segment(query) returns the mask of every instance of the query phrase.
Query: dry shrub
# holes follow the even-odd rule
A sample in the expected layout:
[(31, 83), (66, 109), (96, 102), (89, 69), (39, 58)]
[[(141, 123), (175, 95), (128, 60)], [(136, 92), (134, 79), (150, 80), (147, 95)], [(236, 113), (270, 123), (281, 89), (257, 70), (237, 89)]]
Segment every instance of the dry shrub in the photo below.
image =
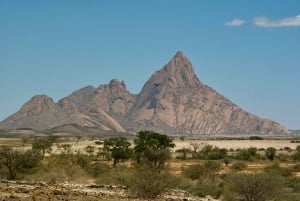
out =
[(194, 180), (201, 179), (199, 178), (203, 175), (204, 167), (202, 165), (198, 164), (194, 165), (191, 165), (183, 169), (183, 175), (193, 180)]
[(42, 181), (50, 183), (72, 182), (78, 182), (82, 183), (88, 179), (88, 175), (84, 169), (79, 165), (74, 163), (71, 156), (66, 155), (62, 156), (61, 155), (59, 156), (53, 155), (49, 157), (47, 157), (47, 158), (40, 167), (36, 174), (32, 175), (27, 175), (27, 179), (38, 181)]
[(242, 171), (246, 169), (247, 168), (247, 164), (243, 162), (238, 161), (234, 163), (233, 163), (231, 167), (232, 170), (238, 171)]
[(120, 165), (113, 167), (107, 163), (99, 162), (93, 165), (95, 170), (92, 170), (97, 172), (96, 183), (98, 184), (115, 185), (119, 185), (119, 184), (127, 186), (130, 182), (128, 181), (131, 179), (132, 175), (133, 169), (124, 164), (125, 165)]
[(234, 173), (236, 174), (231, 174), (227, 176), (226, 188), (224, 196), (224, 201), (231, 201), (241, 199), (247, 201), (264, 201), (269, 199), (282, 192), (284, 188), (284, 182), (282, 178), (277, 176), (273, 176), (271, 177), (267, 174), (256, 174), (238, 173)]
[(164, 170), (159, 171), (156, 169), (151, 168), (148, 166), (144, 166), (140, 167), (136, 167), (133, 171), (132, 174), (128, 180), (127, 180), (129, 188), (139, 197), (147, 199), (153, 199), (157, 197), (167, 190), (168, 189), (174, 186), (175, 186), (176, 180), (168, 171)]

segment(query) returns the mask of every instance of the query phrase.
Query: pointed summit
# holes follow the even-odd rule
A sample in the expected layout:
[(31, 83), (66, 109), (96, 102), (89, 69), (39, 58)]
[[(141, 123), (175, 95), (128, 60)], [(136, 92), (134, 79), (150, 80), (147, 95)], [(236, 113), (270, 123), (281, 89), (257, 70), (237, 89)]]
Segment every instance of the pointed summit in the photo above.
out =
[(279, 135), (292, 133), (290, 131), (278, 123), (268, 119), (263, 119), (244, 110), (219, 93), (208, 86), (201, 83), (195, 73), (192, 64), (182, 51), (178, 51), (167, 64), (153, 74), (145, 84), (142, 90), (139, 94), (135, 95), (126, 90), (125, 82), (114, 79), (107, 84), (102, 84), (96, 89), (90, 86), (78, 90), (56, 103), (49, 97), (45, 95), (35, 96), (29, 101), (16, 113), (7, 118), (0, 123), (0, 129), (33, 128), (38, 130), (42, 130), (68, 124), (77, 124), (81, 126), (96, 127), (105, 130), (114, 130), (114, 131), (135, 133), (141, 130), (150, 130), (172, 135), (192, 135), (190, 136), (205, 134), (245, 134), (249, 135), (258, 134)]
[(245, 134), (260, 133), (267, 134), (290, 133), (287, 129), (275, 122), (262, 119), (243, 110), (226, 98), (211, 88), (203, 84), (199, 81), (189, 60), (182, 51), (178, 51), (172, 59), (161, 69), (155, 72), (147, 82), (139, 94), (133, 107), (126, 116), (128, 121), (127, 130), (137, 132), (141, 128), (145, 130), (153, 130), (164, 133), (170, 133), (179, 135), (186, 134), (192, 135), (205, 134)]
[(168, 64), (173, 64), (172, 67), (185, 67), (189, 66), (191, 67), (192, 65), (188, 58), (187, 58), (183, 52), (179, 50), (180, 51), (177, 51), (175, 55), (173, 57), (169, 62), (167, 65), (167, 66), (171, 66)]
[(192, 88), (197, 87), (201, 84), (195, 73), (192, 65), (188, 58), (186, 57), (182, 51), (178, 51), (175, 55), (169, 62), (162, 70), (158, 71), (159, 73), (163, 73), (165, 70), (165, 76), (171, 81), (172, 85), (176, 87), (177, 88)]
[(184, 53), (182, 52), (184, 51), (178, 50), (175, 55), (174, 57), (186, 57)]
[(199, 89), (202, 85), (195, 73), (191, 63), (182, 51), (178, 51), (172, 59), (162, 68), (154, 73), (150, 78), (145, 84), (142, 90), (138, 96), (135, 103), (133, 107), (130, 111), (128, 117), (130, 120), (137, 121), (144, 120), (149, 121), (155, 116), (156, 112), (164, 109), (164, 102), (168, 102), (174, 99), (178, 99), (178, 91), (183, 91), (190, 92)]

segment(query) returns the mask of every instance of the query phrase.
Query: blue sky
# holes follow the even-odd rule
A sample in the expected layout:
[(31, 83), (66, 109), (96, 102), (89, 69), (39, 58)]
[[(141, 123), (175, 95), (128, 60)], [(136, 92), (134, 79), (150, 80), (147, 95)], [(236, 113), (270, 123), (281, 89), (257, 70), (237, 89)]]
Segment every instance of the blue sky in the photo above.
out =
[(191, 61), (200, 80), (248, 111), (265, 118), (271, 118), (292, 129), (300, 129), (300, 0), (253, 0), (249, 1), (237, 0), (190, 0), (186, 1), (170, 0), (124, 0), (90, 1), (64, 0), (45, 1), (21, 0), (0, 0), (0, 121), (16, 111), (35, 94), (46, 94), (56, 101), (87, 85), (97, 86), (107, 83), (113, 78), (124, 80), (130, 93), (138, 93), (151, 75), (169, 61), (178, 50), (182, 50)]

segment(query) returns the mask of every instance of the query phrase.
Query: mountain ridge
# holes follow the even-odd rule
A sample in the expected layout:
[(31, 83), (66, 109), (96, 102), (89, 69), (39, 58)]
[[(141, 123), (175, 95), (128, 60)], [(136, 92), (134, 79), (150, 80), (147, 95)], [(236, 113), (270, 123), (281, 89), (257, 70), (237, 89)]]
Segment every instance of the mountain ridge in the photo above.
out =
[(89, 127), (98, 127), (104, 130), (113, 130), (119, 132), (127, 132), (134, 133), (140, 130), (152, 130), (168, 134), (181, 135), (222, 134), (253, 134), (282, 135), (291, 134), (288, 129), (276, 122), (268, 119), (262, 119), (255, 115), (245, 111), (227, 98), (208, 86), (202, 83), (197, 76), (191, 63), (182, 51), (178, 51), (172, 59), (160, 69), (153, 73), (149, 79), (144, 85), (140, 93), (136, 95), (131, 93), (127, 90), (124, 82), (113, 78), (108, 84), (102, 84), (98, 87), (87, 86), (75, 91), (68, 96), (63, 98), (56, 103), (49, 97), (45, 95), (35, 96), (23, 105), (20, 110), (7, 118), (0, 123), (0, 129), (13, 129), (26, 127), (41, 130), (49, 129), (66, 124), (76, 124)]

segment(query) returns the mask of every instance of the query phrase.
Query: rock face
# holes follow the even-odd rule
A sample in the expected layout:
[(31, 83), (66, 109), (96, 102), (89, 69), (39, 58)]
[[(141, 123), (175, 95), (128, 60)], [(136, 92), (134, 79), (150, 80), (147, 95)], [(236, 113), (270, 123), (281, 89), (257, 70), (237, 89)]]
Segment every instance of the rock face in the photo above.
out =
[(41, 130), (65, 124), (75, 124), (92, 127), (97, 127), (107, 130), (114, 130), (124, 132), (136, 132), (140, 130), (152, 130), (169, 134), (178, 135), (219, 134), (289, 134), (290, 131), (278, 123), (268, 119), (262, 119), (243, 110), (228, 99), (221, 95), (211, 88), (201, 83), (195, 73), (191, 63), (180, 50), (163, 68), (155, 72), (145, 84), (142, 90), (138, 95), (134, 95), (127, 91), (124, 83), (114, 79), (107, 85), (101, 85), (96, 89), (90, 86), (81, 89), (55, 103), (48, 96), (38, 96), (34, 97), (20, 109), (20, 111), (12, 115), (0, 123), (0, 129), (13, 129), (23, 127), (27, 127)]
[(154, 73), (144, 86), (137, 98), (134, 106), (128, 115), (129, 123), (127, 129), (137, 131), (142, 127), (143, 128), (167, 133), (178, 134), (232, 134), (245, 133), (249, 134), (254, 133), (269, 134), (288, 133), (289, 131), (279, 124), (270, 120), (262, 119), (243, 110), (226, 98), (219, 94), (211, 88), (201, 83), (195, 74), (192, 65), (182, 52), (178, 52), (171, 61), (160, 70)]
[(45, 95), (39, 95), (31, 98), (28, 102), (24, 104), (18, 112), (12, 115), (0, 123), (0, 127), (4, 129), (28, 128), (32, 128), (42, 130), (46, 128), (50, 128), (55, 126), (58, 124), (65, 124), (69, 122), (69, 119), (64, 110), (57, 105), (51, 98)]

